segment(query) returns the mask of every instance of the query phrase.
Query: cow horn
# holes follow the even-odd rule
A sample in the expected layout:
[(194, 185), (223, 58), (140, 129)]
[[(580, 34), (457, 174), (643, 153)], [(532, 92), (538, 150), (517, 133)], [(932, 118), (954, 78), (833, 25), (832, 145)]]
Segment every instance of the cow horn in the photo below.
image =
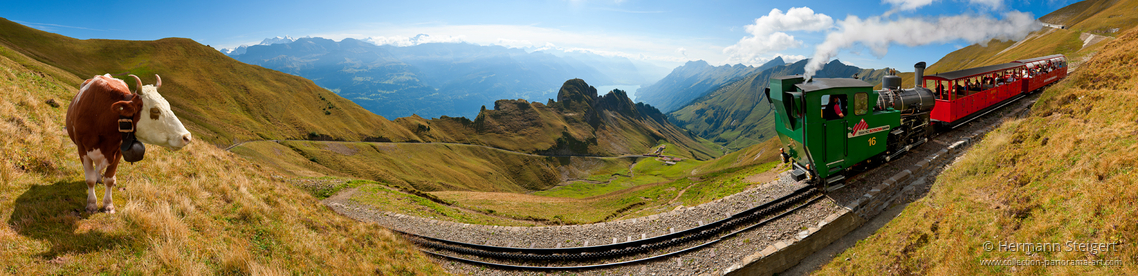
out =
[(162, 81), (159, 75), (157, 73), (156, 75), (157, 83), (155, 85), (155, 89), (157, 89), (161, 87), (162, 85)]
[(143, 84), (139, 77), (135, 75), (131, 74), (128, 76), (132, 77), (136, 80), (137, 86), (136, 85), (137, 90), (134, 92), (137, 94), (141, 92), (141, 88), (143, 85)]

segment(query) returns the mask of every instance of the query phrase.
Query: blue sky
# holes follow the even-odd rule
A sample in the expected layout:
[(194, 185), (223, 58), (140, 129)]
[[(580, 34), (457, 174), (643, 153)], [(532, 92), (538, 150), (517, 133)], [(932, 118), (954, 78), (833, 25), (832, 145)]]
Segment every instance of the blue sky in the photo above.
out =
[[(511, 1), (113, 1), (99, 2), (41, 1), (5, 1), (0, 16), (36, 28), (80, 39), (99, 38), (107, 39), (152, 40), (168, 37), (185, 37), (220, 49), (258, 43), (264, 38), (288, 35), (293, 37), (316, 36), (339, 40), (348, 37), (399, 44), (415, 43), (408, 38), (425, 33), (430, 37), (419, 41), (461, 41), (479, 44), (493, 44), (530, 49), (575, 50), (640, 59), (671, 67), (686, 61), (702, 59), (716, 65), (728, 63), (758, 64), (776, 56), (800, 59), (817, 55), (816, 49), (831, 33), (852, 32), (842, 29), (864, 21), (886, 24), (910, 21), (933, 22), (955, 15), (959, 21), (993, 20), (997, 23), (1007, 21), (1009, 13), (1024, 13), (1036, 18), (1075, 1), (966, 0), (792, 1), (651, 1), (629, 0), (589, 1), (585, 0)], [(854, 41), (828, 44), (837, 47), (834, 57), (850, 64), (873, 68), (894, 67), (906, 70), (919, 61), (932, 62), (955, 49), (971, 44), (968, 40), (951, 38), (932, 41), (908, 41), (906, 47), (892, 37), (881, 41)], [(811, 19), (831, 19), (809, 26)], [(861, 24), (868, 27), (885, 25)]]

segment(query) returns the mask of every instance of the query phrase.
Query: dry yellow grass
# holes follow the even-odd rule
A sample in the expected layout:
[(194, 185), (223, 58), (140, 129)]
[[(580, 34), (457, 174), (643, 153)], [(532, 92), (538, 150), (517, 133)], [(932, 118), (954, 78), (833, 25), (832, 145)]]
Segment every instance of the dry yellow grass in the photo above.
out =
[(0, 138), (0, 192), (0, 274), (33, 275), (118, 274), (178, 275), (227, 274), (376, 274), (387, 275), (446, 273), (404, 240), (373, 224), (362, 224), (337, 215), (304, 192), (262, 173), (259, 167), (209, 144), (198, 143), (176, 152), (151, 146), (143, 162), (120, 165), (114, 199), (121, 212), (114, 214), (84, 214), (86, 185), (75, 149), (63, 129), (63, 116), (76, 88), (69, 85), (78, 78), (0, 47), (9, 57), (0, 58)]
[[(870, 237), (835, 258), (820, 273), (841, 275), (922, 274), (940, 275), (985, 274), (1138, 275), (1138, 208), (1138, 150), (1138, 79), (1138, 71), (1132, 66), (1138, 62), (1138, 28), (1133, 28), (1104, 47), (1102, 52), (1067, 79), (1046, 90), (1034, 107), (1030, 117), (1009, 121), (986, 135), (984, 139), (940, 176), (927, 197), (913, 203), (898, 217)], [(1029, 262), (1060, 260), (1103, 262), (1110, 265), (984, 265), (988, 260), (1025, 260)], [(1000, 243), (1058, 243), (1058, 249), (1042, 250), (1031, 253), (1001, 249)], [(1111, 250), (1095, 252), (1069, 247), (1068, 242), (1116, 244)]]

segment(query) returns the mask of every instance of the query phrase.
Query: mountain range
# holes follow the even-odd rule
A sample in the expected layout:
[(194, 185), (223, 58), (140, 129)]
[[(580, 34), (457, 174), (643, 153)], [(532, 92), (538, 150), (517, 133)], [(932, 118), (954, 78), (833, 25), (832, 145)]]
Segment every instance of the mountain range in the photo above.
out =
[(658, 82), (641, 88), (637, 90), (637, 99), (658, 108), (664, 112), (669, 112), (679, 109), (694, 100), (729, 83), (737, 81), (748, 75), (776, 66), (786, 64), (780, 56), (758, 67), (746, 66), (741, 64), (731, 65), (713, 66), (702, 60), (690, 61), (674, 70)]
[(378, 45), (368, 41), (349, 38), (338, 41), (316, 37), (299, 38), (280, 37), (266, 40), (260, 44), (225, 51), (231, 57), (243, 62), (307, 78), (381, 116), (392, 118), (414, 115), (429, 118), (444, 116), (459, 116), (474, 118), (481, 106), (492, 105), (497, 99), (512, 99), (543, 100), (556, 96), (558, 87), (567, 79), (580, 78), (599, 85), (639, 85), (652, 81), (656, 72), (661, 70), (645, 63), (634, 64), (631, 60), (621, 57), (606, 57), (589, 53), (556, 51), (532, 51), (493, 45), (485, 46), (466, 43), (427, 43), (409, 46)]
[(577, 155), (610, 156), (625, 154), (640, 154), (663, 142), (674, 144), (688, 158), (709, 159), (722, 155), (710, 142), (698, 138), (669, 122), (663, 114), (653, 107), (640, 103), (633, 103), (625, 91), (615, 90), (602, 94), (581, 79), (573, 79), (564, 82), (555, 98), (545, 102), (530, 102), (523, 99), (494, 101), (493, 109), (482, 108), (473, 121), (462, 117), (442, 117), (428, 120), (414, 115), (394, 120), (427, 141), (470, 143), (537, 153), (556, 155)]

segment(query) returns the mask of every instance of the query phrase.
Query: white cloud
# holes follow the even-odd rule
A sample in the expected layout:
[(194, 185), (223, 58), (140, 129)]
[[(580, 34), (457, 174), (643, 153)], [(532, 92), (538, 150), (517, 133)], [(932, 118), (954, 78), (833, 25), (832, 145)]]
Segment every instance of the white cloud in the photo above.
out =
[(829, 16), (820, 13), (816, 13), (811, 9), (807, 7), (802, 7), (798, 8), (791, 8), (784, 15), (780, 9), (772, 9), (769, 14), (756, 19), (754, 24), (748, 25), (744, 29), (753, 36), (761, 36), (777, 32), (788, 31), (818, 31), (827, 29), (833, 26), (833, 19)]
[(528, 40), (520, 39), (513, 39), (499, 38), (497, 42), (494, 44), (511, 48), (533, 48), (534, 44)]
[(752, 65), (757, 65), (774, 58), (765, 56), (770, 53), (793, 48), (802, 47), (803, 43), (783, 31), (822, 31), (833, 27), (833, 19), (825, 14), (817, 13), (807, 7), (792, 8), (785, 13), (778, 9), (772, 9), (769, 14), (756, 19), (754, 24), (746, 25), (745, 29), (750, 35), (743, 38), (734, 45), (724, 48), (723, 53), (728, 54), (727, 63), (740, 63)]
[(532, 51), (538, 51), (557, 50), (563, 50), (555, 45), (555, 44), (548, 42), (546, 42), (544, 46), (535, 49)]
[(753, 65), (762, 64), (764, 59), (769, 60), (769, 58), (762, 57), (769, 53), (803, 46), (801, 42), (794, 39), (794, 37), (782, 32), (776, 32), (763, 37), (753, 36), (743, 38), (737, 43), (724, 49), (724, 53), (729, 54), (727, 62), (731, 64), (738, 63)]
[(681, 56), (685, 56), (686, 58), (686, 52), (687, 50), (683, 47), (681, 47), (676, 49), (676, 53), (680, 54)]
[(1042, 25), (1029, 13), (1015, 11), (1003, 13), (1003, 20), (987, 16), (956, 15), (929, 19), (905, 18), (887, 22), (881, 17), (872, 17), (864, 20), (856, 16), (850, 16), (838, 22), (839, 30), (827, 34), (825, 41), (815, 47), (815, 52), (806, 68), (806, 77), (810, 77), (827, 62), (836, 56), (839, 50), (848, 48), (857, 43), (867, 47), (878, 57), (884, 56), (892, 44), (899, 44), (909, 46), (917, 46), (935, 43), (947, 43), (960, 40), (970, 43), (985, 43), (992, 39), (1007, 40), (1022, 40), (1031, 32), (1041, 29)]
[(807, 59), (807, 57), (803, 55), (784, 55), (780, 54), (776, 56), (782, 57), (783, 61), (787, 63), (794, 63), (802, 60)]

